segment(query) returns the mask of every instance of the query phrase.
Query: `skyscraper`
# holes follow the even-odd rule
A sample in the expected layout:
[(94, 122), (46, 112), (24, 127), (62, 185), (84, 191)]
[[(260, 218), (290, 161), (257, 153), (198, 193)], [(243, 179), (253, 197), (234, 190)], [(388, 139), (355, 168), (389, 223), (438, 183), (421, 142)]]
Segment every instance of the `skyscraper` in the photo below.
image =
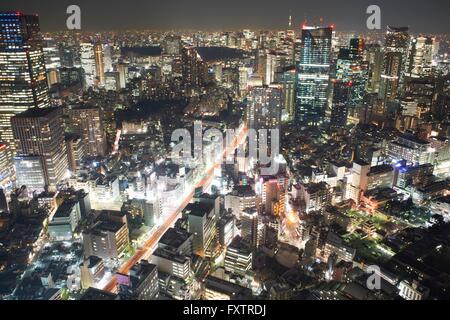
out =
[(333, 128), (340, 128), (345, 126), (347, 121), (349, 103), (351, 92), (352, 86), (352, 82), (345, 82), (341, 80), (335, 80), (333, 83), (333, 96), (331, 110), (331, 115), (330, 126)]
[(85, 146), (84, 142), (79, 135), (72, 134), (66, 134), (65, 137), (66, 147), (68, 162), (68, 167), (71, 172), (76, 172), (81, 167), (83, 162), (85, 159)]
[(349, 49), (350, 51), (350, 57), (353, 59), (362, 59), (364, 52), (365, 43), (363, 38), (351, 38), (350, 41)]
[(249, 209), (244, 212), (241, 217), (241, 235), (244, 240), (249, 244), (251, 248), (257, 248), (260, 244), (261, 233), (260, 229), (264, 226), (259, 224), (258, 214), (255, 210)]
[(105, 73), (104, 58), (104, 54), (102, 44), (98, 43), (94, 45), (95, 65), (96, 75), (99, 84), (103, 86), (105, 83)]
[(368, 72), (367, 85), (366, 90), (370, 93), (375, 93), (379, 92), (381, 78), (381, 74), (383, 65), (383, 55), (380, 44), (370, 44), (365, 47), (365, 56), (364, 60), (368, 62), (369, 66)]
[(182, 64), (183, 62), (182, 71), (183, 79), (187, 88), (189, 89), (193, 89), (199, 86), (204, 83), (207, 69), (206, 70), (206, 65), (196, 48), (192, 47), (187, 47), (182, 49)]
[(169, 55), (175, 56), (180, 55), (182, 47), (181, 37), (179, 36), (169, 35), (164, 38), (162, 45), (164, 54)]
[(80, 50), (81, 66), (84, 71), (84, 84), (86, 88), (93, 87), (95, 83), (95, 79), (97, 75), (96, 62), (96, 57), (93, 43), (80, 43)]
[(268, 86), (263, 86), (253, 87), (251, 90), (249, 100), (249, 110), (248, 114), (249, 128), (257, 129), (275, 129), (279, 128), (281, 120), (282, 98), (282, 93), (281, 86), (277, 85), (272, 85)]
[(332, 27), (317, 27), (303, 26), (302, 31), (300, 51), (300, 60), (297, 66), (298, 76), (297, 75), (296, 111), (296, 119), (300, 124), (307, 125), (316, 126), (323, 122), (326, 107), (329, 79), (331, 44), (333, 29)]
[(388, 26), (385, 40), (384, 55), (383, 69), (381, 77), (380, 98), (386, 102), (384, 103), (392, 102), (396, 99), (400, 86), (402, 80), (409, 42), (408, 27), (396, 27)]
[(417, 77), (430, 76), (432, 71), (432, 63), (434, 51), (435, 46), (434, 45), (435, 39), (431, 37), (420, 36), (412, 39), (410, 44), (409, 55), (406, 68), (406, 74), (411, 77)]
[(195, 252), (200, 255), (210, 255), (213, 244), (214, 246), (213, 240), (216, 233), (215, 226), (217, 218), (215, 212), (214, 204), (210, 203), (199, 202), (190, 204), (186, 207), (184, 214), (188, 217), (188, 222), (189, 226), (188, 231), (194, 235), (193, 244)]
[(295, 93), (295, 89), (296, 71), (294, 66), (288, 67), (284, 69), (282, 77), (283, 77), (282, 81), (283, 89), (283, 101), (284, 107), (290, 119), (293, 119), (294, 115)]
[(45, 66), (47, 74), (47, 78), (49, 86), (59, 82), (58, 70), (61, 66), (60, 52), (55, 40), (52, 38), (44, 38), (43, 40), (44, 44), (43, 48), (45, 60)]
[(275, 81), (275, 74), (277, 67), (277, 56), (275, 52), (274, 51), (270, 51), (266, 53), (266, 62), (264, 78), (264, 84), (269, 85)]
[[(56, 189), (56, 185), (63, 179), (68, 169), (68, 164), (64, 136), (64, 132), (62, 116), (62, 109), (55, 107), (49, 107), (45, 108), (37, 108), (29, 109), (11, 118), (11, 123), (16, 146), (16, 153), (20, 161), (27, 157), (38, 157), (40, 161), (44, 178), (45, 185), (52, 189)], [(26, 167), (16, 167), (18, 177), (22, 174)], [(25, 181), (19, 181), (19, 184), (27, 184), (27, 175), (22, 175)]]
[(109, 44), (103, 44), (102, 46), (103, 54), (103, 58), (104, 70), (105, 72), (114, 70), (113, 69), (113, 57), (112, 46)]
[(362, 105), (366, 87), (368, 74), (369, 63), (363, 60), (362, 52), (363, 50), (360, 39), (351, 39), (349, 48), (343, 48), (339, 50), (338, 58), (336, 62), (336, 71), (334, 75), (334, 79), (348, 83), (352, 86), (348, 102), (351, 107), (358, 107)]
[(0, 143), (0, 187), (2, 188), (6, 188), (11, 182), (14, 175), (14, 172), (10, 154), (9, 145)]
[(106, 155), (107, 149), (106, 137), (102, 121), (101, 111), (98, 107), (81, 105), (80, 106), (76, 106), (69, 110), (69, 114), (72, 121), (73, 131), (79, 134), (86, 145), (86, 153), (89, 157), (102, 156)]
[(116, 69), (119, 74), (119, 84), (118, 89), (122, 89), (126, 87), (126, 84), (128, 80), (128, 68), (126, 64), (124, 63), (119, 63), (116, 65)]
[(61, 65), (63, 67), (65, 67), (70, 68), (74, 66), (74, 58), (75, 60), (73, 47), (69, 47), (66, 43), (60, 43), (58, 46)]
[(27, 15), (20, 12), (0, 12), (0, 140), (11, 145), (11, 156), (14, 154), (14, 147), (10, 118), (32, 107), (46, 107), (49, 103), (49, 99), (44, 56), (40, 35), (39, 22), (37, 15)]

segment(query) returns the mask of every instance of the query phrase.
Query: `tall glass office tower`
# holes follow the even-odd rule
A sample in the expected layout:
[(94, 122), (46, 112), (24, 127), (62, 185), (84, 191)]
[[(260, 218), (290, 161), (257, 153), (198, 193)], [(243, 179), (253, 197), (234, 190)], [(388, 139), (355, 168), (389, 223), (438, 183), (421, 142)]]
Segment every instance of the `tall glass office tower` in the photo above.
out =
[(396, 27), (388, 26), (386, 34), (384, 52), (384, 56), (383, 71), (381, 76), (380, 97), (387, 103), (394, 101), (397, 97), (402, 80), (409, 42), (408, 27)]
[(331, 47), (333, 27), (313, 27), (303, 26), (302, 31), (300, 53), (300, 59), (297, 65), (298, 76), (297, 81), (296, 106), (296, 119), (301, 125), (316, 126), (322, 123), (324, 119), (327, 102), (327, 96), (329, 81)]
[(33, 108), (23, 112), (11, 118), (12, 131), (15, 139), (16, 151), (15, 163), (17, 180), (17, 186), (25, 185), (34, 190), (44, 189), (47, 185), (51, 191), (55, 191), (58, 183), (65, 178), (68, 168), (68, 162), (64, 137), (63, 112), (61, 108), (55, 107), (48, 107), (46, 108)]
[(49, 98), (44, 55), (40, 35), (38, 15), (26, 15), (20, 12), (0, 11), (0, 141), (9, 143), (11, 152), (14, 153), (15, 147), (13, 141), (13, 137), (10, 120), (13, 116), (33, 107), (37, 107), (41, 108), (49, 105)]

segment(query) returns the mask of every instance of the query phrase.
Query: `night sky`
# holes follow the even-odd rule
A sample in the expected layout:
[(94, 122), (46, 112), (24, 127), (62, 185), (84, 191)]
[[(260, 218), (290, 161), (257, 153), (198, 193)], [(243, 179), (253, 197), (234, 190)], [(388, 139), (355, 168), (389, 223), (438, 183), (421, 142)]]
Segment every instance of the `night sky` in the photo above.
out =
[(134, 29), (174, 29), (185, 28), (208, 29), (227, 29), (250, 28), (273, 29), (286, 27), (289, 14), (292, 14), (294, 26), (298, 26), (305, 18), (309, 21), (318, 21), (322, 16), (326, 23), (334, 23), (338, 31), (366, 31), (366, 7), (371, 4), (378, 4), (381, 8), (382, 28), (388, 25), (409, 26), (413, 32), (434, 33), (449, 33), (449, 24), (450, 0), (423, 0), (419, 1), (403, 0), (274, 0), (159, 0), (21, 0), (0, 0), (0, 10), (20, 10), (27, 13), (36, 13), (40, 14), (41, 29), (45, 31), (64, 30), (67, 16), (66, 9), (69, 4), (79, 4), (82, 12), (82, 30), (95, 31)]

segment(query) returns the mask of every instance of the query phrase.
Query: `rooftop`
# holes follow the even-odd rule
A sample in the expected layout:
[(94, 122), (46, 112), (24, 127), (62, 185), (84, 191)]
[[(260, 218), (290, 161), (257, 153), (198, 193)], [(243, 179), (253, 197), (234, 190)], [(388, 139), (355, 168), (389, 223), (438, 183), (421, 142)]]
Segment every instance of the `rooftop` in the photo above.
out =
[(388, 30), (396, 32), (406, 32), (410, 29), (407, 27), (400, 27), (392, 26), (388, 26)]
[(55, 218), (64, 217), (69, 217), (73, 209), (73, 208), (77, 203), (77, 202), (69, 200), (65, 200), (58, 208), (54, 216)]
[(421, 139), (418, 137), (412, 134), (406, 133), (399, 137), (399, 141), (400, 143), (405, 140), (418, 144), (425, 145), (429, 144), (429, 142), (425, 140)]
[(111, 221), (101, 221), (94, 226), (92, 230), (95, 234), (95, 232), (99, 233), (108, 232), (113, 232), (115, 233), (119, 231), (124, 225), (124, 223), (115, 222)]
[(394, 189), (390, 188), (378, 188), (371, 190), (367, 191), (364, 195), (368, 198), (370, 198), (377, 201), (380, 201), (388, 199), (392, 199), (396, 197), (397, 193)]
[(116, 300), (119, 298), (116, 294), (106, 291), (90, 287), (84, 293), (80, 298), (80, 300)]
[(87, 104), (76, 104), (71, 106), (71, 110), (77, 110), (94, 109), (99, 109), (99, 107), (93, 105)]
[(169, 228), (164, 234), (159, 241), (159, 244), (161, 244), (165, 247), (169, 247), (175, 249), (175, 251), (191, 237), (192, 237), (192, 234), (187, 231), (183, 229), (177, 228)]
[(385, 164), (380, 165), (371, 167), (369, 172), (368, 175), (374, 175), (383, 173), (392, 172), (393, 170), (392, 166)]
[(130, 276), (133, 287), (139, 287), (141, 283), (146, 280), (148, 276), (156, 272), (157, 266), (153, 264), (149, 263), (145, 260), (140, 261), (142, 262), (136, 264), (131, 268), (130, 272)]
[(96, 256), (90, 256), (85, 260), (84, 264), (88, 264), (87, 265), (88, 268), (92, 268), (96, 266), (103, 261), (100, 257)]
[(52, 113), (53, 112), (59, 109), (58, 107), (49, 107), (45, 108), (31, 108), (14, 116), (14, 118), (34, 118), (45, 117)]
[(423, 193), (431, 193), (447, 189), (448, 190), (450, 189), (450, 185), (449, 181), (445, 180), (441, 180), (443, 181), (438, 181), (432, 182), (429, 184), (420, 188), (417, 190)]
[(250, 185), (238, 185), (233, 187), (233, 194), (240, 196), (255, 196), (255, 192)]
[(234, 283), (212, 276), (208, 276), (205, 280), (204, 284), (206, 288), (218, 292), (228, 295), (232, 297), (239, 298), (241, 299), (246, 297), (251, 298), (251, 289), (243, 287)]
[(304, 185), (305, 188), (310, 195), (319, 191), (327, 190), (328, 189), (328, 185), (327, 183), (322, 181), (323, 182), (315, 183), (309, 183)]
[(230, 249), (234, 249), (240, 252), (240, 253), (250, 255), (251, 253), (249, 246), (242, 237), (238, 236), (236, 236), (229, 245), (228, 247), (229, 251)]
[(214, 210), (214, 205), (213, 203), (201, 202), (194, 202), (196, 203), (191, 203), (186, 206), (185, 211), (189, 216), (192, 216), (203, 217), (206, 215), (210, 214), (210, 212)]
[(172, 252), (161, 248), (157, 248), (153, 253), (153, 256), (164, 258), (164, 259), (177, 262), (177, 263), (184, 264), (189, 258), (185, 256), (175, 253)]

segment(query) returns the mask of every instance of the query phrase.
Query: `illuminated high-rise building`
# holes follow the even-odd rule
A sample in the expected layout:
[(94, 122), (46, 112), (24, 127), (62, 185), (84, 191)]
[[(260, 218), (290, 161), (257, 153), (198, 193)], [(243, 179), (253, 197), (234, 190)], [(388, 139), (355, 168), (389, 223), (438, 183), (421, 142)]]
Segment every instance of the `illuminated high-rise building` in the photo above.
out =
[(275, 81), (275, 72), (277, 68), (277, 56), (275, 52), (271, 51), (269, 51), (268, 53), (267, 51), (265, 62), (266, 62), (264, 78), (264, 84), (269, 85)]
[(348, 110), (352, 86), (352, 82), (345, 82), (341, 80), (335, 80), (333, 84), (333, 96), (331, 110), (331, 115), (330, 126), (334, 128), (341, 128), (345, 126), (347, 122)]
[(13, 166), (10, 155), (9, 145), (0, 143), (0, 188), (6, 188), (11, 183), (14, 173)]
[[(52, 107), (46, 108), (33, 108), (23, 112), (11, 118), (11, 123), (16, 146), (16, 155), (19, 157), (39, 157), (41, 163), (44, 176), (45, 185), (52, 189), (56, 189), (57, 184), (64, 179), (68, 169), (68, 162), (67, 157), (61, 108)], [(16, 168), (18, 175), (21, 175), (20, 168)], [(26, 185), (26, 181), (20, 183)]]
[(412, 39), (410, 44), (409, 55), (406, 68), (406, 74), (411, 77), (417, 77), (430, 76), (432, 72), (432, 68), (433, 56), (435, 47), (434, 43), (435, 39), (431, 37), (420, 36)]
[(65, 137), (66, 147), (68, 162), (68, 167), (71, 172), (77, 172), (78, 169), (80, 169), (85, 159), (85, 145), (83, 141), (80, 136), (67, 134)]
[(435, 97), (436, 87), (436, 83), (433, 78), (427, 77), (421, 77), (413, 76), (411, 77), (405, 77), (404, 90), (401, 101), (400, 99), (401, 114), (405, 116), (409, 116), (414, 117), (418, 119), (423, 119), (426, 115), (432, 108)]
[(362, 55), (357, 53), (359, 49), (353, 49), (351, 44), (350, 48), (340, 49), (336, 65), (335, 79), (346, 83), (352, 86), (348, 102), (350, 107), (358, 107), (362, 105), (366, 87), (368, 75), (368, 69), (369, 65), (368, 62), (362, 60)]
[(105, 45), (102, 45), (103, 54), (103, 58), (104, 70), (105, 72), (114, 70), (113, 69), (113, 61), (112, 63), (113, 58), (113, 54), (111, 45), (107, 44), (103, 44)]
[(381, 77), (380, 96), (385, 102), (392, 102), (397, 98), (402, 80), (409, 42), (408, 27), (396, 27), (388, 26), (385, 41), (384, 54), (383, 69)]
[(119, 72), (115, 71), (108, 71), (110, 72), (105, 72), (105, 89), (108, 90), (117, 91), (120, 87), (120, 76)]
[(266, 70), (267, 64), (266, 60), (267, 56), (264, 49), (259, 49), (256, 51), (255, 64), (255, 73), (262, 79), (264, 79), (266, 74)]
[(429, 141), (421, 139), (414, 135), (407, 133), (397, 138), (397, 140), (390, 142), (387, 149), (388, 151), (388, 155), (395, 161), (406, 160), (407, 164), (417, 165), (429, 163), (433, 163), (434, 158), (435, 154), (435, 150), (431, 146)]
[(181, 37), (179, 36), (169, 35), (164, 38), (162, 45), (163, 47), (163, 53), (167, 55), (175, 56), (180, 55), (182, 47)]
[(49, 103), (48, 85), (46, 75), (45, 62), (40, 33), (38, 15), (27, 15), (20, 12), (0, 12), (0, 141), (10, 144), (11, 156), (14, 154), (14, 146), (10, 118), (32, 107), (47, 107)]
[(350, 43), (349, 47), (350, 53), (350, 57), (354, 59), (362, 59), (364, 54), (365, 43), (363, 38), (352, 38), (351, 40), (350, 38)]
[(187, 47), (182, 49), (182, 71), (183, 79), (185, 84), (188, 89), (192, 89), (197, 87), (201, 85), (205, 82), (207, 70), (206, 65), (196, 48), (192, 47)]
[(231, 242), (232, 240), (235, 236), (235, 220), (233, 216), (231, 215), (226, 215), (222, 217), (218, 221), (217, 225), (219, 237), (219, 242), (221, 246), (228, 246)]
[(242, 214), (246, 209), (255, 208), (259, 207), (259, 200), (255, 192), (250, 185), (246, 185), (242, 186), (238, 185), (239, 186), (234, 186), (233, 191), (229, 194), (225, 195), (224, 202), (225, 209), (230, 211), (235, 217), (240, 218)]
[(46, 69), (56, 69), (61, 67), (61, 61), (59, 48), (54, 38), (44, 38), (43, 40), (44, 44), (43, 51), (44, 51), (45, 63)]
[(74, 51), (73, 47), (69, 47), (68, 45), (64, 43), (60, 43), (58, 46), (59, 53), (61, 66), (69, 68), (74, 67), (75, 54)]
[(331, 200), (332, 196), (330, 187), (327, 183), (322, 181), (323, 182), (316, 183), (300, 184), (300, 193), (301, 205), (302, 209), (306, 212), (317, 211), (323, 212), (326, 207), (331, 204)]
[(243, 97), (246, 95), (248, 86), (249, 75), (248, 68), (244, 67), (239, 67), (239, 91), (241, 96)]
[(283, 94), (283, 100), (284, 108), (290, 119), (294, 118), (295, 93), (296, 77), (296, 71), (294, 66), (285, 68), (282, 76)]
[(43, 48), (45, 60), (45, 66), (47, 74), (47, 78), (49, 86), (59, 82), (58, 70), (61, 66), (60, 52), (55, 40), (52, 38), (44, 38), (44, 46)]
[(241, 220), (241, 237), (249, 244), (251, 248), (256, 248), (260, 246), (262, 236), (263, 228), (263, 224), (259, 222), (259, 218), (255, 209), (249, 209), (242, 213)]
[(226, 271), (243, 276), (249, 271), (251, 270), (253, 257), (252, 250), (247, 242), (239, 236), (236, 236), (230, 244), (227, 249), (225, 257), (225, 261), (224, 266)]
[(47, 184), (46, 182), (42, 159), (40, 156), (35, 156), (31, 155), (29, 156), (18, 156), (14, 157), (14, 165), (16, 173), (16, 178), (15, 183), (17, 187), (25, 186), (29, 189), (37, 191), (45, 190)]
[(365, 55), (364, 60), (368, 62), (368, 74), (366, 90), (370, 93), (377, 93), (380, 87), (381, 75), (383, 64), (383, 53), (380, 45), (376, 44), (365, 45)]
[(300, 59), (297, 68), (298, 73), (297, 78), (296, 109), (296, 118), (299, 123), (305, 125), (316, 126), (323, 122), (327, 103), (327, 95), (329, 83), (330, 59), (332, 45), (331, 44), (333, 29), (332, 27), (315, 27), (303, 26), (302, 31), (300, 50)]
[(269, 86), (265, 86), (253, 87), (250, 92), (248, 116), (249, 128), (252, 128), (256, 130), (261, 129), (275, 129), (279, 128), (281, 120), (282, 98), (282, 89), (280, 85), (271, 85)]
[(213, 240), (216, 234), (215, 225), (217, 221), (214, 204), (202, 202), (196, 202), (198, 203), (188, 204), (184, 213), (188, 218), (188, 222), (189, 226), (188, 231), (194, 235), (193, 243), (194, 251), (200, 255), (204, 255), (210, 253), (211, 246), (213, 245)]
[(82, 86), (83, 80), (83, 70), (82, 68), (70, 67), (61, 67), (63, 68), (59, 68), (59, 81), (65, 88), (77, 85), (78, 86)]
[(69, 110), (69, 114), (72, 121), (73, 131), (80, 135), (86, 146), (86, 155), (90, 157), (101, 156), (105, 156), (107, 149), (106, 136), (103, 125), (101, 110), (97, 107), (82, 105), (76, 106)]
[(98, 43), (94, 45), (95, 65), (96, 76), (99, 84), (103, 86), (105, 83), (105, 72), (104, 57), (103, 46), (99, 43)]
[(119, 84), (118, 89), (122, 89), (126, 87), (126, 84), (128, 80), (128, 68), (126, 64), (124, 63), (118, 63), (116, 66), (117, 71), (119, 74)]
[(278, 174), (273, 176), (267, 175), (261, 177), (255, 188), (257, 194), (261, 196), (261, 203), (265, 213), (271, 215), (284, 215), (286, 206), (287, 186), (288, 180), (285, 173), (285, 169), (282, 168), (283, 164), (279, 161), (280, 167)]
[(84, 71), (84, 84), (86, 88), (88, 88), (95, 85), (95, 79), (97, 75), (96, 61), (96, 57), (93, 43), (80, 43), (80, 52), (81, 66)]
[(83, 243), (85, 258), (94, 255), (106, 259), (116, 259), (122, 257), (125, 253), (125, 251), (129, 243), (129, 234), (128, 225), (120, 221), (106, 220), (100, 220), (96, 222), (88, 229), (83, 232)]

